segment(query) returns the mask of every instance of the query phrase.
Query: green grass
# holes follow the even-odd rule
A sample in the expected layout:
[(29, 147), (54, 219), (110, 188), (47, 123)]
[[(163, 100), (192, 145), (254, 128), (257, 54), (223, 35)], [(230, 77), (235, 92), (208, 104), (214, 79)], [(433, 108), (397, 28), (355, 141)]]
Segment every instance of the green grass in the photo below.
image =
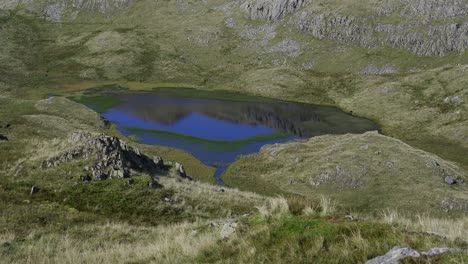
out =
[[(463, 208), (446, 211), (442, 206), (444, 200), (450, 197), (457, 197), (463, 205), (467, 203), (466, 186), (462, 184), (451, 186), (444, 183), (446, 174), (466, 181), (466, 171), (438, 157), (414, 148), (399, 141), (372, 132), (360, 135), (320, 136), (306, 141), (264, 146), (259, 153), (241, 157), (228, 168), (222, 176), (223, 181), (229, 186), (234, 186), (244, 190), (253, 191), (272, 196), (279, 193), (286, 194), (300, 194), (306, 197), (329, 196), (346, 209), (352, 211), (377, 213), (386, 209), (393, 209), (408, 213), (417, 213), (435, 215), (447, 215), (463, 217), (466, 213)], [(415, 188), (418, 192), (414, 193)]]
[(112, 108), (119, 106), (122, 102), (121, 100), (115, 97), (102, 95), (99, 95), (95, 96), (83, 96), (78, 99), (75, 100), (76, 102), (89, 106), (99, 113), (103, 113)]

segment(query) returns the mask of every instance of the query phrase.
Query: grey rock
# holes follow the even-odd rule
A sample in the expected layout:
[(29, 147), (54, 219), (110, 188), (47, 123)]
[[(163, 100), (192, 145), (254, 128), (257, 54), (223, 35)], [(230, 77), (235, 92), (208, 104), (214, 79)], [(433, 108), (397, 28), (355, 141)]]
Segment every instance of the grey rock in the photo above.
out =
[(153, 158), (153, 162), (156, 163), (154, 164), (160, 168), (163, 168), (164, 166), (164, 162), (162, 158), (158, 156), (154, 156)]
[(192, 177), (188, 176), (182, 164), (181, 164), (177, 162), (176, 161), (175, 168), (176, 166), (176, 171), (178, 175), (179, 176), (186, 179), (192, 180)]
[(238, 225), (237, 224), (235, 220), (231, 219), (223, 223), (220, 233), (222, 239), (227, 239), (233, 235), (236, 231)]
[[(466, 22), (467, 6), (462, 0), (450, 0), (446, 1), (428, 0), (411, 1), (407, 0), (399, 0), (404, 11), (394, 15), (399, 16), (403, 22), (391, 24), (374, 23), (366, 16), (356, 16), (344, 13), (332, 13), (311, 8), (295, 13), (291, 24), (306, 33), (320, 39), (327, 39), (342, 43), (353, 43), (362, 47), (368, 48), (387, 45), (400, 49), (404, 49), (421, 56), (443, 56), (450, 52), (464, 52), (468, 47), (468, 22)], [(451, 17), (458, 16), (465, 22), (455, 23), (450, 21), (439, 23), (433, 23), (434, 17)], [(406, 19), (407, 14), (419, 9), (425, 10), (425, 18), (418, 14), (414, 14), (421, 19)], [(391, 7), (386, 10), (380, 10), (378, 14), (394, 13)], [(399, 5), (394, 3), (380, 4), (378, 6), (389, 6), (394, 8)]]
[(450, 176), (446, 176), (445, 179), (444, 179), (447, 184), (452, 185), (457, 183), (457, 179), (454, 178)]
[(311, 60), (309, 61), (308, 61), (303, 64), (303, 68), (306, 70), (310, 70), (314, 68), (316, 64), (315, 60)]
[(125, 178), (130, 177), (133, 172), (140, 173), (146, 173), (152, 175), (160, 174), (164, 169), (164, 163), (161, 157), (150, 157), (141, 153), (138, 149), (130, 147), (127, 143), (117, 138), (104, 135), (93, 136), (89, 133), (83, 132), (77, 132), (72, 134), (68, 141), (76, 146), (58, 155), (43, 161), (41, 167), (45, 169), (52, 167), (57, 167), (73, 160), (88, 160), (87, 165), (83, 168), (96, 180), (104, 180), (110, 178)]
[(397, 247), (399, 246), (393, 248), (386, 254), (367, 261), (366, 264), (394, 264), (399, 263), (399, 261), (404, 259), (408, 257), (420, 257), (421, 255), (430, 256), (434, 256), (445, 253), (456, 253), (463, 252), (468, 253), (468, 250), (459, 248), (432, 248), (426, 252), (419, 253), (419, 252), (409, 247)]
[(279, 52), (284, 53), (288, 56), (293, 57), (298, 57), (301, 53), (301, 44), (298, 42), (294, 40), (290, 39), (285, 39), (277, 43), (271, 47), (270, 52)]
[(369, 145), (364, 145), (360, 147), (360, 150), (368, 150), (369, 149)]
[(447, 97), (444, 99), (444, 103), (459, 103), (463, 102), (463, 99), (459, 96), (455, 96), (451, 97)]
[(388, 74), (395, 73), (394, 65), (388, 64), (383, 65), (381, 68), (379, 68), (375, 65), (371, 64), (363, 69), (361, 72), (361, 74), (369, 75), (373, 75)]
[(277, 20), (291, 13), (294, 13), (306, 3), (310, 0), (248, 0), (241, 4), (241, 8), (248, 14), (249, 18), (253, 19)]
[(400, 260), (402, 260), (407, 257), (419, 257), (420, 253), (417, 251), (409, 247), (400, 247), (398, 246), (393, 248), (388, 252), (385, 255), (377, 257), (367, 261), (366, 264), (395, 264), (399, 263)]
[(423, 252), (420, 254), (428, 256), (433, 256), (449, 252), (449, 253), (453, 253), (468, 252), (468, 250), (459, 248), (449, 248), (446, 247), (442, 248), (432, 248), (426, 252)]
[(41, 190), (40, 189), (37, 185), (33, 185), (35, 186), (32, 186), (30, 193), (30, 195), (32, 195), (37, 193)]

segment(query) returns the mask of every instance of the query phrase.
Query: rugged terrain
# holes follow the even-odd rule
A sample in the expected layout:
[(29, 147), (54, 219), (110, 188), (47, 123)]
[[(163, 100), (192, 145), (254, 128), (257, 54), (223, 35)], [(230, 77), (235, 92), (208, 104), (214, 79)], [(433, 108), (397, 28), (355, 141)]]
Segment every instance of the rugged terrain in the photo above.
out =
[[(2, 0), (0, 7), (0, 259), (10, 263), (129, 263), (257, 262), (266, 263), (302, 262), (329, 263), (380, 261), (396, 256), (410, 263), (466, 263), (468, 141), (468, 3), (463, 0), (366, 0), (362, 1), (286, 0), (195, 1), (183, 0)], [(187, 153), (165, 147), (141, 145), (133, 138), (125, 138), (98, 114), (82, 105), (56, 95), (78, 99), (88, 89), (106, 85), (137, 90), (150, 90), (156, 87), (193, 87), (202, 90), (230, 91), (281, 99), (334, 106), (377, 122), (382, 131), (356, 135), (322, 136), (303, 141), (264, 147), (260, 153), (241, 158), (222, 176), (229, 187), (212, 185), (214, 169), (203, 164)]]
[(351, 211), (377, 212), (388, 209), (410, 212), (431, 213), (442, 215), (451, 213), (465, 215), (468, 211), (467, 180), (465, 171), (454, 165), (426, 152), (411, 147), (400, 141), (380, 135), (375, 131), (357, 135), (325, 136), (314, 137), (307, 141), (264, 146), (258, 154), (243, 157), (233, 164), (223, 178), (228, 185), (240, 186), (244, 189), (262, 191), (266, 194), (279, 193), (292, 193), (315, 197), (326, 194)]

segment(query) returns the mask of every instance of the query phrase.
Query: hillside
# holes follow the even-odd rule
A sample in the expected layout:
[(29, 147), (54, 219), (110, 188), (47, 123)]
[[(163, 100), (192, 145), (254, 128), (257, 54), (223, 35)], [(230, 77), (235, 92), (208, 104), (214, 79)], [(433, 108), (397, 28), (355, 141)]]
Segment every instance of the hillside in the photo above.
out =
[(357, 135), (325, 136), (314, 137), (307, 141), (265, 146), (258, 154), (242, 157), (232, 165), (223, 177), (226, 184), (248, 190), (255, 190), (265, 194), (282, 193), (300, 194), (309, 197), (329, 196), (339, 204), (351, 211), (372, 212), (377, 213), (388, 209), (416, 213), (432, 213), (438, 215), (464, 215), (468, 212), (467, 181), (466, 172), (454, 165), (426, 152), (411, 147), (400, 141), (380, 135), (375, 131)]
[[(19, 263), (362, 263), (463, 263), (468, 261), (468, 50), (468, 2), (464, 0), (211, 0), (0, 0), (0, 262)], [(146, 120), (169, 124), (185, 117), (194, 111), (235, 123), (261, 124), (311, 138), (264, 146), (259, 153), (239, 157), (222, 176), (225, 186), (214, 185), (215, 168), (196, 159), (194, 155), (175, 148), (142, 144), (136, 135), (124, 136), (118, 128), (102, 117), (103, 110), (117, 103), (107, 97), (107, 92), (154, 92), (157, 87), (200, 96), (225, 97), (234, 101), (177, 108), (173, 117), (160, 110), (168, 105), (148, 105), (135, 110)], [(309, 111), (320, 111), (321, 123), (335, 127), (338, 134), (361, 121), (363, 128), (378, 127), (378, 131), (356, 134), (327, 135), (314, 129), (317, 123), (302, 120), (301, 111), (288, 108), (287, 101), (320, 105)], [(282, 100), (286, 105), (279, 115), (274, 110), (279, 105), (271, 103), (261, 116), (250, 105), (239, 111), (235, 101), (244, 96), (261, 96), (261, 101)], [(95, 110), (88, 108), (90, 100), (101, 104)]]

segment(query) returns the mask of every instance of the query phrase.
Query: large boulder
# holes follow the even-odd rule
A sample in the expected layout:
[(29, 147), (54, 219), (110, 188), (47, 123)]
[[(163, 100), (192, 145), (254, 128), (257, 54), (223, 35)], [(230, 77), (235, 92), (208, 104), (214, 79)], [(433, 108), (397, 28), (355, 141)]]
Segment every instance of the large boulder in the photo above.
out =
[(84, 167), (84, 170), (95, 180), (103, 180), (109, 178), (125, 178), (129, 177), (136, 172), (139, 173), (146, 173), (152, 175), (158, 175), (164, 171), (164, 163), (161, 157), (151, 157), (142, 153), (136, 148), (131, 147), (126, 143), (115, 137), (103, 135), (93, 136), (92, 134), (84, 132), (76, 132), (69, 138), (69, 142), (74, 145), (74, 147), (46, 160), (42, 164), (43, 169), (60, 166), (61, 164), (75, 160), (83, 159), (88, 160), (90, 165)]

